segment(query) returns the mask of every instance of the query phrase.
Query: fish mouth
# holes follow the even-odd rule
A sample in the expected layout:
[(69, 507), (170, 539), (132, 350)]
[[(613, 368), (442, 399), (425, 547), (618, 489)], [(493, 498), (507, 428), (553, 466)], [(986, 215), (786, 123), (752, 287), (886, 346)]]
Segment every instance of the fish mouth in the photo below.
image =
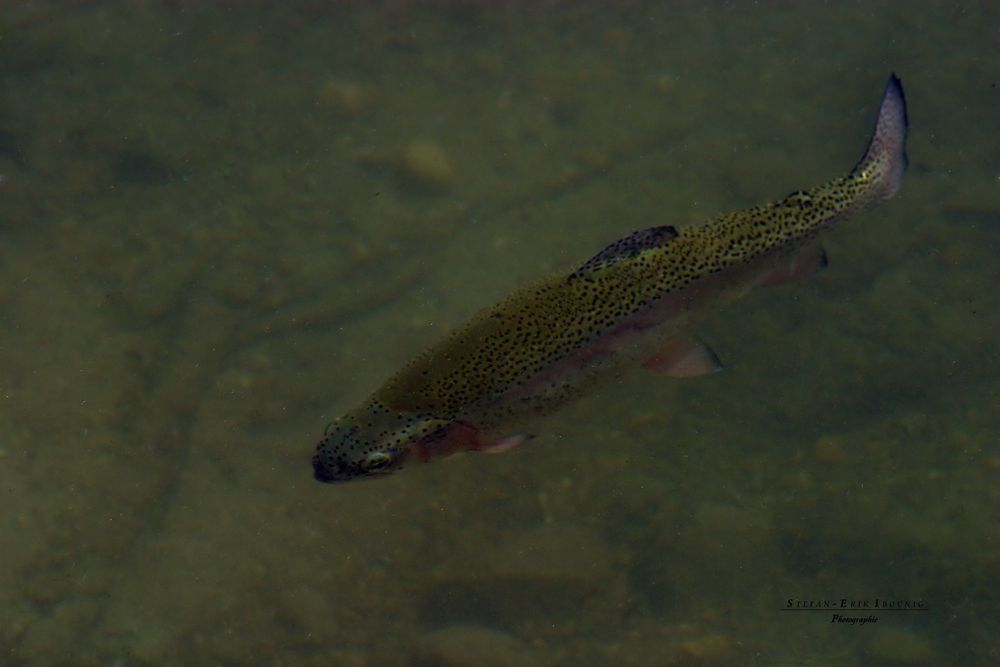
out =
[(341, 481), (344, 481), (344, 478), (332, 475), (331, 475), (323, 468), (314, 464), (314, 479), (319, 482), (324, 483), (333, 483)]
[(314, 479), (322, 483), (335, 483), (347, 481), (355, 478), (359, 473), (353, 472), (346, 466), (341, 463), (331, 464), (323, 461), (321, 456), (318, 454), (313, 456), (312, 460)]

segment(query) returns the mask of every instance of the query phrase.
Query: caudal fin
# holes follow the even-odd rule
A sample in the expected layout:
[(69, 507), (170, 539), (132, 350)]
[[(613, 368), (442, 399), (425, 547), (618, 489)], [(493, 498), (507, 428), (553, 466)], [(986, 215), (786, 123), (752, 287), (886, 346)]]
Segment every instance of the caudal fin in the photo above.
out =
[(851, 177), (862, 181), (874, 200), (881, 201), (890, 199), (899, 189), (908, 162), (905, 149), (908, 124), (905, 97), (900, 80), (893, 73), (887, 82), (880, 106), (875, 128), (865, 154), (851, 173)]

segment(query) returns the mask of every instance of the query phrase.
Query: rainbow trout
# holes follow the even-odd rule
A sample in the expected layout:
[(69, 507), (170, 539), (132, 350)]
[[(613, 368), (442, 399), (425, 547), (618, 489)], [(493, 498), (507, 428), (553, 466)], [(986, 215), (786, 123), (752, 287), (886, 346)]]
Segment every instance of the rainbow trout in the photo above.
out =
[(412, 461), (426, 461), (461, 451), (504, 451), (529, 439), (524, 423), (569, 401), (602, 380), (617, 377), (630, 367), (641, 365), (671, 377), (693, 377), (720, 369), (717, 356), (690, 335), (691, 325), (703, 314), (759, 285), (783, 283), (806, 276), (827, 262), (817, 236), (844, 218), (888, 200), (898, 191), (906, 165), (907, 115), (900, 79), (892, 75), (886, 85), (873, 133), (863, 157), (848, 174), (812, 189), (794, 192), (779, 201), (739, 211), (687, 229), (666, 225), (640, 230), (614, 242), (569, 273), (558, 275), (523, 289), (482, 312), (401, 370), (357, 409), (328, 426), (312, 460), (316, 480), (335, 482), (385, 475)]

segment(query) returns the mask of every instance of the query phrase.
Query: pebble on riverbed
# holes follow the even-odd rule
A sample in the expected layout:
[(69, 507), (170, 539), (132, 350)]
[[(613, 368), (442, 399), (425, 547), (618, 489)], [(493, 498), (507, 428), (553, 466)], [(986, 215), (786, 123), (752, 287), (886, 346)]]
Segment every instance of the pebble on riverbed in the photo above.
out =
[(455, 625), (431, 632), (421, 639), (417, 648), (418, 663), (445, 667), (518, 667), (524, 665), (551, 665), (553, 661), (547, 661), (536, 651), (514, 636), (491, 628), (475, 626)]
[(454, 179), (454, 169), (450, 160), (442, 147), (435, 142), (424, 139), (416, 139), (406, 149), (402, 164), (403, 175), (416, 185), (430, 189), (444, 189), (450, 186)]
[(873, 637), (869, 646), (869, 651), (880, 663), (899, 664), (924, 664), (936, 662), (934, 653), (929, 643), (924, 639), (906, 629), (886, 627), (882, 629)]

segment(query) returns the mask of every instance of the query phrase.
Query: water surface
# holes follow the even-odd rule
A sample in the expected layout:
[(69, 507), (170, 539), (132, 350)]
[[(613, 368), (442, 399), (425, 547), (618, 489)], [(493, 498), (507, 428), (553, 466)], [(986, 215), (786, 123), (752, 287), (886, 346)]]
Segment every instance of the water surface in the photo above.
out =
[[(828, 7), (784, 3), (503, 5), (145, 2), (75, 6), (24, 1), (0, 9), (0, 309), (0, 423), (0, 645), (5, 663), (21, 665), (283, 664), (310, 665), (768, 665), (995, 664), (998, 660), (998, 358), (998, 10), (986, 6), (874, 2)], [(308, 458), (326, 423), (361, 400), (403, 363), (479, 309), (539, 275), (573, 268), (609, 241), (640, 227), (689, 224), (822, 182), (849, 169), (863, 150), (885, 79), (894, 70), (903, 80), (911, 112), (910, 168), (897, 199), (842, 226), (825, 242), (832, 266), (804, 284), (761, 290), (708, 321), (700, 333), (727, 366), (723, 374), (682, 383), (639, 372), (539, 424), (540, 439), (503, 457), (464, 456), (370, 483), (327, 487), (313, 482)], [(922, 601), (927, 611), (881, 611), (865, 626), (832, 622), (832, 611), (785, 613), (788, 601), (876, 600)]]

